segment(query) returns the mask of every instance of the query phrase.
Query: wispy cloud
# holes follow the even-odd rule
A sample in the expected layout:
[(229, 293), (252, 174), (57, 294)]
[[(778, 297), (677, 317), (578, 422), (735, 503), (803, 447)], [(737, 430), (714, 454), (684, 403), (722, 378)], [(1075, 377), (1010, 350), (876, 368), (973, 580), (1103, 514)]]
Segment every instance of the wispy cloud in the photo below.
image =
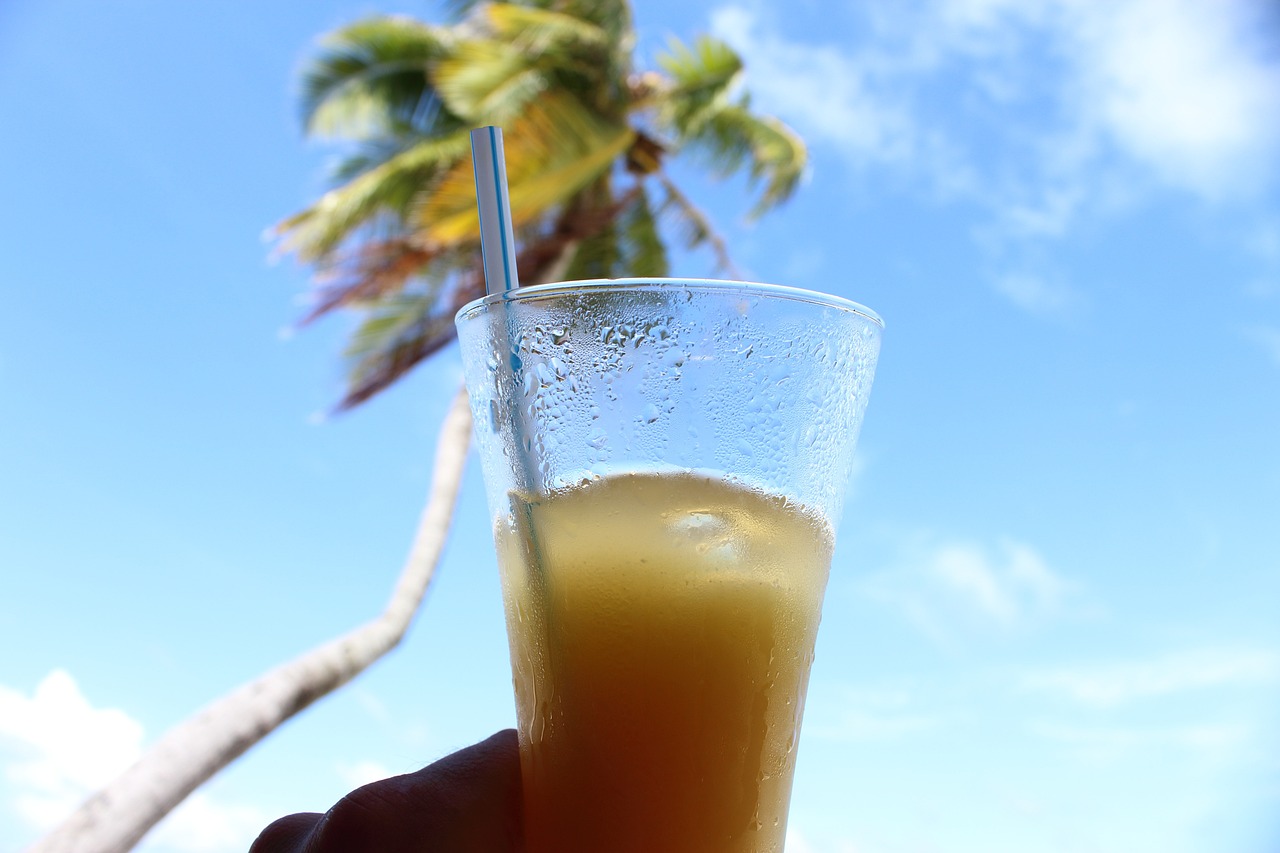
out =
[(1245, 295), (1258, 299), (1268, 299), (1280, 293), (1280, 275), (1274, 278), (1260, 277), (1249, 281), (1244, 288)]
[[(120, 709), (95, 708), (80, 690), (71, 674), (57, 669), (45, 677), (30, 695), (0, 684), (0, 763), (14, 799), (8, 804), (33, 830), (48, 830), (62, 820), (88, 795), (126, 768), (140, 756), (144, 734), (142, 725)], [(201, 792), (190, 797), (160, 824), (144, 846), (195, 853), (244, 850), (267, 821), (265, 813), (255, 806), (228, 804)]]
[(909, 621), (935, 639), (946, 643), (965, 632), (1003, 631), (1025, 627), (1060, 611), (1071, 585), (1052, 569), (1037, 551), (1030, 546), (1006, 538), (992, 547), (970, 542), (945, 542), (926, 547), (911, 545), (896, 565), (868, 577), (859, 587), (864, 595), (897, 608)]
[(919, 132), (908, 109), (895, 98), (887, 97), (880, 74), (861, 54), (849, 52), (834, 45), (816, 45), (789, 41), (761, 26), (757, 12), (741, 6), (726, 5), (712, 12), (711, 31), (751, 58), (750, 83), (754, 95), (772, 110), (785, 104), (787, 117), (801, 124), (810, 136), (840, 143), (845, 154), (862, 162), (905, 161), (913, 148)]
[(1243, 243), (1245, 249), (1249, 254), (1262, 263), (1263, 272), (1245, 284), (1244, 291), (1247, 296), (1262, 300), (1270, 299), (1280, 294), (1280, 217), (1273, 216), (1265, 219), (1247, 232), (1244, 236)]
[(1219, 755), (1248, 741), (1251, 735), (1247, 727), (1237, 724), (1207, 724), (1176, 726), (1144, 726), (1084, 725), (1069, 723), (1041, 721), (1033, 724), (1029, 727), (1032, 734), (1079, 750), (1081, 754), (1094, 759), (1109, 759), (1136, 749), (1181, 749), (1205, 755)]
[[(761, 104), (798, 125), (814, 143), (830, 145), (855, 166), (893, 166), (921, 176), (937, 189), (990, 202), (1010, 229), (1033, 236), (1060, 235), (1087, 206), (1104, 206), (1146, 181), (1213, 199), (1251, 192), (1276, 177), (1275, 151), (1280, 145), (1280, 63), (1259, 36), (1265, 4), (1248, 0), (1125, 0), (1095, 4), (1056, 0), (939, 0), (919, 4), (874, 3), (864, 8), (863, 41), (811, 43), (786, 38), (754, 6), (728, 4), (712, 13), (711, 29), (750, 57), (750, 86)], [(935, 108), (941, 96), (954, 108)]]
[(1246, 245), (1250, 252), (1261, 259), (1280, 266), (1280, 218), (1272, 218), (1258, 224), (1246, 237)]
[(1262, 351), (1276, 366), (1280, 368), (1280, 328), (1261, 325), (1247, 326), (1243, 331), (1245, 338), (1259, 347)]
[(385, 702), (378, 696), (362, 686), (358, 686), (351, 693), (359, 706), (376, 722), (383, 725), (391, 724), (391, 716)]
[(1048, 670), (1027, 674), (1022, 680), (1023, 689), (1059, 695), (1089, 706), (1112, 707), (1144, 699), (1197, 690), (1269, 683), (1280, 679), (1280, 653), (1263, 649), (1238, 649), (1234, 650), (1200, 650), (1158, 657), (1149, 660), (1110, 663)]
[(1024, 311), (1041, 316), (1062, 317), (1069, 315), (1082, 303), (1082, 296), (1070, 286), (1040, 274), (1021, 272), (1011, 272), (996, 277), (993, 282), (995, 289)]
[(347, 786), (354, 789), (398, 774), (379, 762), (371, 760), (362, 760), (352, 763), (339, 763), (336, 768), (339, 775)]
[(865, 690), (848, 688), (842, 691), (834, 701), (828, 700), (820, 706), (812, 700), (818, 697), (811, 696), (807, 713), (806, 733), (823, 740), (850, 741), (881, 741), (934, 731), (945, 725), (944, 719), (936, 713), (923, 713), (918, 709), (909, 692), (904, 689)]

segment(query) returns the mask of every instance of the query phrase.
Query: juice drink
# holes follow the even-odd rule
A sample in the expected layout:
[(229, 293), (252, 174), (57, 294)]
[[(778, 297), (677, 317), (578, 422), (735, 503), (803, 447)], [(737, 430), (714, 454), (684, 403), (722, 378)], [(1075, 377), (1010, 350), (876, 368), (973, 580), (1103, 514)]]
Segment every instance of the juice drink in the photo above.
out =
[(800, 720), (833, 542), (827, 521), (782, 499), (711, 477), (687, 474), (619, 474), (531, 501), (512, 495), (512, 514), (497, 528), (519, 721), (529, 853), (763, 853), (782, 850)]

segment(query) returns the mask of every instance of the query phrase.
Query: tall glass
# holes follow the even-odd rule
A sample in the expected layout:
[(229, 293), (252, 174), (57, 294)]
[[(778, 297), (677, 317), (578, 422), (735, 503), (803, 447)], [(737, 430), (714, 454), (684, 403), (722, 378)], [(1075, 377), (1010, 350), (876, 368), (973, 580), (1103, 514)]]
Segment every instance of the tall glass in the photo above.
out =
[(529, 853), (759, 853), (782, 850), (801, 717), (834, 537), (879, 349), (882, 323), (873, 312), (844, 299), (778, 286), (695, 280), (636, 279), (539, 285), (475, 301), (460, 311), (457, 323), (502, 577), (517, 708)]

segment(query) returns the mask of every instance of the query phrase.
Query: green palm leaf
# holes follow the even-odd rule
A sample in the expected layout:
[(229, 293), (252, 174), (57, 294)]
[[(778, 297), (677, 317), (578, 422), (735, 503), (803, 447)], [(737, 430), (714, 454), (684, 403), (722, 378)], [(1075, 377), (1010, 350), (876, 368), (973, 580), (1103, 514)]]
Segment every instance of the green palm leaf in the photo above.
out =
[(521, 112), (528, 102), (551, 87), (581, 93), (598, 85), (609, 46), (608, 34), (600, 27), (558, 12), (507, 4), (488, 4), (476, 18), (476, 36), (457, 42), (450, 54), (435, 67), (435, 79), (442, 97), (452, 112), (478, 123), (505, 124)]
[(693, 144), (704, 146), (710, 156), (718, 159), (720, 173), (728, 174), (746, 166), (751, 185), (763, 185), (761, 194), (749, 215), (754, 218), (788, 199), (798, 185), (807, 164), (807, 150), (797, 134), (775, 118), (757, 116), (748, 109), (745, 100), (739, 104), (718, 110), (708, 118), (704, 130), (691, 136)]
[(673, 83), (662, 92), (656, 112), (659, 124), (673, 132), (682, 146), (700, 154), (704, 162), (724, 177), (746, 168), (751, 185), (763, 184), (761, 194), (749, 215), (755, 217), (787, 199), (797, 186), (807, 162), (807, 151), (798, 136), (775, 118), (758, 116), (750, 110), (747, 95), (734, 95), (741, 78), (742, 61), (735, 51), (723, 41), (704, 36), (691, 48), (674, 39), (667, 52), (659, 61)]
[(661, 237), (657, 220), (647, 190), (641, 185), (635, 199), (623, 212), (619, 227), (622, 237), (622, 253), (617, 274), (638, 277), (664, 277), (670, 274), (669, 260), (664, 242)]
[(307, 133), (323, 137), (371, 138), (385, 132), (401, 132), (410, 127), (430, 132), (440, 119), (439, 100), (430, 82), (430, 66), (450, 54), (454, 38), (449, 31), (402, 17), (376, 17), (343, 28), (324, 40), (320, 54), (303, 72), (301, 106)]
[(675, 38), (670, 40), (667, 53), (659, 57), (659, 64), (670, 76), (671, 84), (663, 94), (660, 112), (660, 121), (669, 126), (680, 136), (699, 133), (711, 114), (725, 105), (733, 87), (741, 78), (742, 62), (737, 53), (725, 42), (704, 35), (691, 48)]
[[(531, 2), (518, 4), (543, 8), (552, 8), (556, 11), (597, 25), (606, 33), (615, 53), (627, 64), (631, 52), (634, 48), (634, 34), (632, 26), (631, 4), (626, 0), (535, 0)], [(622, 70), (621, 64), (615, 71)]]
[(294, 252), (305, 261), (316, 260), (333, 250), (353, 232), (381, 213), (403, 218), (418, 195), (440, 175), (457, 164), (469, 160), (470, 143), (468, 131), (462, 130), (446, 136), (422, 141), (328, 192), (313, 206), (280, 223), (276, 231), (283, 239), (283, 249)]
[(493, 35), (527, 54), (540, 55), (554, 53), (582, 58), (603, 53), (609, 46), (609, 35), (601, 26), (573, 15), (558, 11), (508, 4), (491, 4), (485, 7), (485, 15)]
[(572, 281), (610, 278), (615, 277), (620, 266), (622, 256), (618, 223), (614, 220), (610, 220), (597, 228), (596, 233), (577, 242), (573, 249), (572, 257), (564, 272), (564, 279)]
[(441, 96), (451, 111), (475, 124), (491, 123), (500, 125), (508, 123), (534, 98), (549, 87), (550, 82), (543, 70), (530, 63), (530, 57), (508, 44), (486, 40), (477, 39), (460, 42), (449, 58), (441, 62), (437, 68), (437, 83)]
[(342, 158), (330, 171), (330, 180), (337, 185), (344, 184), (399, 155), (421, 140), (417, 138), (404, 138), (400, 136), (362, 141), (352, 153)]

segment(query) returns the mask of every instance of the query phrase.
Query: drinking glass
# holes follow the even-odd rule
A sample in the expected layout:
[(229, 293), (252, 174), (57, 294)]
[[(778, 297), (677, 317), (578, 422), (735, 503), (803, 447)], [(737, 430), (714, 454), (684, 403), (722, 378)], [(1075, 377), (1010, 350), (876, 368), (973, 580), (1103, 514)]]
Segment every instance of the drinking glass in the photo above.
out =
[(879, 349), (882, 323), (872, 311), (841, 298), (781, 286), (700, 280), (632, 279), (529, 286), (475, 301), (458, 312), (457, 325), (502, 580), (518, 718), (527, 843), (530, 853), (762, 853), (782, 850), (803, 707), (835, 534)]

